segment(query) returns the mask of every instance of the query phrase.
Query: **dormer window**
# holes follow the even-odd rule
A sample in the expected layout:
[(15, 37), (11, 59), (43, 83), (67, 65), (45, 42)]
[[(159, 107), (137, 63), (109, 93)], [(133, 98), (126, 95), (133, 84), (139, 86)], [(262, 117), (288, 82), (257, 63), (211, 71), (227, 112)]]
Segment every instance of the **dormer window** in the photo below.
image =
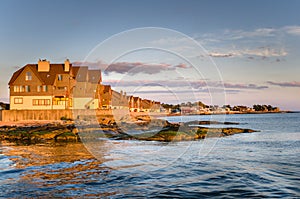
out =
[(31, 72), (26, 72), (25, 80), (28, 81), (32, 80), (32, 77)]
[(63, 78), (61, 74), (59, 74), (58, 77), (58, 81), (62, 81)]

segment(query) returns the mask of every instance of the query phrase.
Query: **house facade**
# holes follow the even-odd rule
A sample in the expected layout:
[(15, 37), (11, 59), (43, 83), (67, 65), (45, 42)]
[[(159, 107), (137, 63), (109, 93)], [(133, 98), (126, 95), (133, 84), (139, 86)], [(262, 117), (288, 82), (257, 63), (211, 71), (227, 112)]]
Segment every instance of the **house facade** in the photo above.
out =
[(44, 110), (61, 109), (86, 108), (87, 104), (91, 99), (92, 94), (91, 90), (101, 82), (101, 71), (91, 71), (84, 67), (74, 66), (67, 60), (62, 64), (50, 64), (50, 62), (46, 60), (39, 60), (37, 64), (28, 64), (23, 67), (14, 73), (9, 82), (10, 98), (10, 110)]
[(133, 96), (127, 96), (125, 92), (118, 92), (113, 90), (110, 85), (101, 85), (102, 79), (101, 70), (91, 70), (86, 66), (73, 66), (68, 59), (63, 64), (53, 64), (46, 60), (39, 60), (37, 64), (27, 64), (14, 73), (9, 82), (10, 98), (10, 110), (53, 110), (84, 109), (117, 109), (128, 110), (131, 112), (159, 112), (160, 108), (160, 103)]

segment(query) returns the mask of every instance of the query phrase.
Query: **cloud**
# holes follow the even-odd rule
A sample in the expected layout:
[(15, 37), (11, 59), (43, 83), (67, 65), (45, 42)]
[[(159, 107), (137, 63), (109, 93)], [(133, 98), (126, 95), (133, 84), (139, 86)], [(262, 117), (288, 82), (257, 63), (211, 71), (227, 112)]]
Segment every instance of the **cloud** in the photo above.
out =
[(188, 44), (195, 41), (193, 41), (193, 38), (188, 37), (184, 37), (180, 36), (176, 37), (175, 36), (173, 37), (166, 37), (156, 40), (150, 41), (149, 43), (153, 45), (173, 45), (184, 44)]
[(251, 89), (252, 90), (259, 90), (266, 89), (269, 87), (268, 86), (252, 84), (245, 84), (241, 83), (235, 84), (227, 82), (211, 81), (200, 80), (196, 81), (195, 80), (191, 81), (187, 80), (170, 80), (156, 81), (158, 82), (147, 80), (140, 81), (136, 80), (129, 81), (115, 80), (110, 80), (103, 83), (111, 85), (114, 87), (161, 87), (166, 89), (169, 88), (175, 88), (181, 90), (185, 88), (189, 88), (191, 90), (189, 91), (196, 90), (201, 90), (210, 89), (208, 90), (217, 89), (222, 89), (224, 92), (224, 88), (227, 91), (231, 89), (247, 90)]
[(225, 30), (224, 35), (227, 36), (223, 38), (225, 39), (232, 40), (236, 40), (248, 38), (261, 37), (270, 37), (275, 36), (276, 30), (277, 29), (269, 28), (259, 28), (251, 31), (239, 30)]
[(93, 68), (102, 69), (100, 70), (105, 70), (107, 68), (108, 64), (107, 64), (102, 61), (91, 62), (87, 61), (83, 62), (79, 61), (76, 61), (71, 63), (73, 64), (71, 65), (76, 66), (87, 66)]
[(228, 50), (226, 53), (226, 50), (221, 50), (224, 52), (219, 52), (215, 51), (208, 54), (209, 56), (217, 58), (239, 57), (243, 57), (244, 56), (248, 58), (249, 59), (254, 59), (254, 57), (260, 57), (264, 59), (264, 58), (271, 57), (283, 57), (287, 55), (289, 53), (284, 49), (277, 49), (271, 48), (267, 46), (264, 46), (253, 49), (244, 49)]
[(300, 26), (286, 26), (282, 28), (286, 33), (298, 36), (300, 36)]
[(175, 65), (173, 66), (176, 68), (191, 68), (187, 65), (182, 63), (181, 64)]
[[(293, 35), (300, 36), (300, 26), (296, 25), (292, 26), (285, 26), (277, 28), (268, 27), (264, 27), (251, 30), (247, 30), (237, 29), (238, 30), (230, 29), (224, 30), (217, 33), (210, 33), (199, 35), (195, 38), (201, 43), (205, 42), (206, 48), (210, 48), (208, 51), (208, 56), (216, 58), (234, 58), (236, 57), (245, 58), (249, 60), (260, 60), (258, 59), (270, 60), (266, 58), (276, 58), (271, 61), (278, 62), (277, 57), (283, 57), (287, 56), (289, 52), (286, 49), (282, 44), (282, 36), (289, 37), (287, 36)], [(216, 41), (218, 42), (216, 45)]]
[(259, 86), (255, 84), (238, 84), (224, 83), (224, 87), (227, 88), (245, 89), (252, 89), (257, 90), (266, 89), (269, 87), (267, 86)]
[(94, 68), (99, 68), (106, 74), (114, 72), (122, 74), (129, 73), (127, 74), (134, 75), (139, 73), (150, 74), (155, 74), (159, 73), (163, 71), (171, 70), (175, 70), (177, 68), (181, 68), (185, 69), (186, 68), (191, 68), (188, 65), (181, 63), (174, 65), (169, 64), (165, 63), (153, 63), (133, 62), (118, 62), (110, 64), (109, 65), (101, 61), (93, 62), (82, 62), (76, 61), (78, 62), (73, 62), (73, 65), (84, 66), (88, 66)]
[(264, 46), (256, 49), (250, 50), (245, 50), (241, 51), (241, 54), (251, 56), (252, 54), (252, 56), (269, 57), (275, 57), (286, 56), (288, 54), (286, 50), (284, 49), (276, 49), (268, 47), (264, 47)]
[(298, 25), (293, 25), (289, 26), (285, 26), (277, 28), (272, 28), (268, 27), (264, 28), (260, 28), (248, 31), (244, 30), (232, 30), (228, 29), (223, 32), (223, 34), (218, 34), (222, 36), (218, 36), (210, 34), (205, 34), (204, 36), (214, 37), (215, 38), (206, 38), (207, 42), (210, 39), (213, 41), (216, 40), (221, 41), (230, 40), (251, 39), (261, 38), (272, 37), (280, 36), (283, 34), (289, 34), (293, 35), (300, 36), (300, 26)]
[(234, 53), (228, 52), (230, 53), (224, 53), (216, 52), (212, 52), (208, 54), (209, 56), (214, 57), (223, 57), (221, 58), (227, 57), (231, 57), (235, 56)]
[(132, 75), (140, 73), (151, 74), (156, 74), (166, 70), (173, 70), (177, 67), (180, 67), (185, 66), (186, 69), (186, 65), (177, 65), (173, 66), (169, 64), (163, 63), (157, 64), (153, 64), (138, 62), (116, 62), (118, 63), (114, 63), (110, 64), (104, 72), (107, 73), (113, 72), (122, 73), (120, 74), (128, 73)]
[(197, 81), (179, 80), (163, 80), (159, 81), (143, 80), (123, 80), (125, 81), (119, 80), (108, 80), (104, 82), (104, 84), (108, 84), (113, 86), (122, 87), (153, 87), (155, 86), (167, 88), (169, 87), (172, 88), (176, 87), (180, 88), (185, 87), (195, 88), (198, 89), (203, 87), (207, 87), (207, 85), (206, 81), (201, 80)]
[(300, 82), (293, 81), (291, 82), (278, 82), (268, 81), (267, 83), (271, 84), (272, 85), (283, 87), (300, 87)]
[(189, 94), (206, 93), (227, 93), (234, 94), (242, 92), (239, 90), (234, 90), (230, 89), (226, 90), (219, 88), (205, 88), (207, 89), (195, 90), (185, 89), (177, 90), (179, 89), (173, 90), (139, 90), (134, 92), (130, 92), (126, 94), (132, 95), (149, 94), (185, 94)]

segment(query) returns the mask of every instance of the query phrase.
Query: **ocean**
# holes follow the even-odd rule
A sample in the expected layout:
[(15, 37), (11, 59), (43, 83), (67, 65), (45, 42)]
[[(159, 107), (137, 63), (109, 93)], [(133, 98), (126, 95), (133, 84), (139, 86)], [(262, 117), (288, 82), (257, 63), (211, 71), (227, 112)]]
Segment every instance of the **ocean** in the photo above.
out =
[[(228, 126), (257, 130), (258, 132), (238, 134), (232, 136), (215, 138), (214, 137), (196, 141), (168, 142), (169, 143), (147, 141), (119, 140), (98, 139), (81, 143), (64, 143), (31, 145), (26, 146), (4, 143), (0, 144), (0, 198), (7, 198), (78, 198), (125, 198), (144, 197), (155, 198), (159, 197), (182, 198), (300, 198), (300, 113), (282, 113), (278, 114), (263, 114), (178, 116), (165, 118), (172, 122), (181, 122), (197, 120), (207, 120), (237, 122), (241, 124)], [(212, 125), (220, 127), (224, 125)]]

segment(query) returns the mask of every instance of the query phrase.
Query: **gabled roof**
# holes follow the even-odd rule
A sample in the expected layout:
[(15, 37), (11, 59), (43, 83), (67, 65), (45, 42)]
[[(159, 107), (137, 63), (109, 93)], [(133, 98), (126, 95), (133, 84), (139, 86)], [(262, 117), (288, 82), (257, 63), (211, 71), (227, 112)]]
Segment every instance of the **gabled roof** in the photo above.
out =
[(101, 82), (101, 70), (88, 70), (88, 82), (95, 83)]
[(141, 102), (141, 106), (144, 108), (146, 108), (150, 109), (152, 107), (153, 103), (153, 101), (145, 99), (144, 98)]
[(10, 85), (13, 84), (13, 83), (26, 68), (29, 67), (34, 74), (38, 77), (40, 81), (44, 83), (43, 79), (40, 76), (37, 70), (37, 64), (28, 64), (26, 65), (14, 73), (10, 80), (8, 84)]
[[(14, 83), (15, 81), (27, 67), (29, 67), (33, 73), (38, 77), (43, 84), (48, 85), (53, 85), (55, 81), (58, 74), (69, 74), (69, 72), (65, 72), (64, 69), (64, 64), (50, 64), (50, 70), (47, 72), (38, 72), (38, 64), (28, 64), (23, 67), (15, 72), (11, 78), (8, 84), (10, 85)], [(86, 82), (97, 83), (101, 82), (101, 70), (88, 70), (88, 66), (78, 66), (72, 67), (72, 63), (70, 66), (70, 71), (71, 75), (73, 75), (78, 82)]]
[(104, 89), (102, 90), (105, 92), (110, 92), (111, 90), (111, 86), (109, 85), (103, 85)]
[(121, 94), (118, 92), (114, 90), (112, 90), (112, 95), (119, 98), (121, 97)]
[(13, 73), (13, 75), (10, 80), (8, 84), (9, 85), (11, 85), (17, 78), (22, 72), (23, 71), (25, 67), (22, 67), (22, 68)]
[[(49, 72), (38, 72), (38, 73), (42, 80), (43, 80), (44, 84), (49, 85), (53, 85), (56, 79), (57, 74), (69, 74), (69, 72), (65, 72), (64, 69), (64, 64), (50, 64), (50, 68)], [(72, 70), (72, 67), (70, 67), (70, 70)], [(36, 66), (36, 70), (37, 72), (37, 68)]]
[(75, 75), (75, 79), (79, 82), (85, 82), (87, 81), (88, 67), (86, 66), (80, 66), (78, 69), (78, 70)]
[(72, 66), (71, 73), (72, 74), (75, 79), (77, 75), (80, 68), (79, 66)]

